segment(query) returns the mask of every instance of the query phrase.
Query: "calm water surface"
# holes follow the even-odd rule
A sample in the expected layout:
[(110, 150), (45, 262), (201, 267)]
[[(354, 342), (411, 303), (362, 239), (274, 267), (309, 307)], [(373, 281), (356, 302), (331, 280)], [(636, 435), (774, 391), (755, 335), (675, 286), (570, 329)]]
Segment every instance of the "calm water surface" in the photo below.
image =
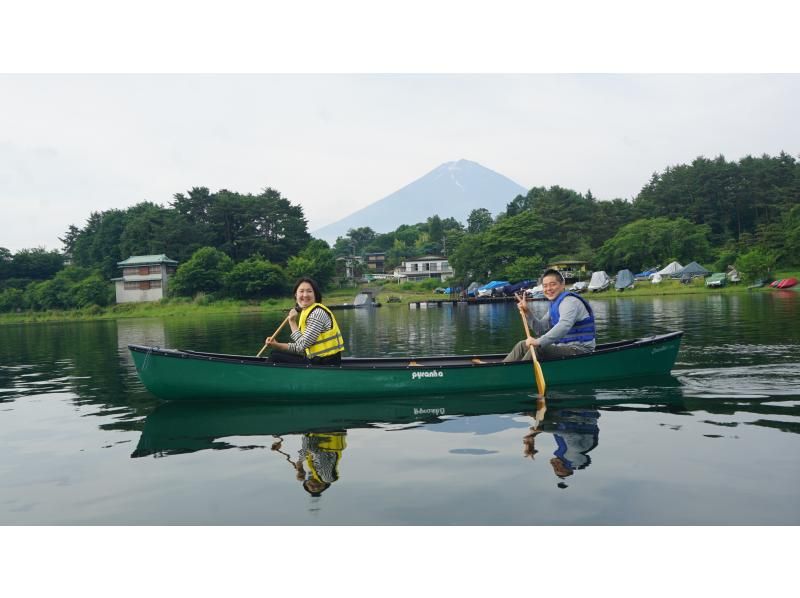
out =
[[(601, 342), (684, 329), (682, 347), (672, 377), (585, 387), (553, 387), (543, 407), (529, 393), (375, 401), (368, 404), (314, 404), (312, 395), (295, 405), (184, 405), (159, 402), (140, 385), (125, 346), (134, 343), (254, 355), (282, 318), (277, 314), (0, 326), (0, 524), (462, 524), (602, 525), (607, 524), (800, 524), (800, 292), (631, 299), (593, 299)], [(505, 352), (523, 335), (513, 304), (415, 309), (397, 306), (336, 312), (351, 356)], [(331, 484), (315, 497), (303, 483), (315, 475)]]

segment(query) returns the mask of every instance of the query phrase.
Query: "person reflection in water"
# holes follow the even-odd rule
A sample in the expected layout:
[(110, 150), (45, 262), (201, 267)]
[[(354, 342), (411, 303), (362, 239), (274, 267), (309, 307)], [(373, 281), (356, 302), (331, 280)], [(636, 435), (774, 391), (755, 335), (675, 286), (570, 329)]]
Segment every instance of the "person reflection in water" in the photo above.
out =
[(589, 454), (599, 443), (599, 427), (597, 421), (600, 415), (598, 411), (590, 409), (561, 409), (553, 412), (553, 417), (546, 427), (552, 432), (557, 446), (550, 463), (556, 476), (560, 479), (558, 487), (563, 488), (567, 487), (564, 479), (574, 474), (575, 471), (587, 468), (592, 463)]
[(338, 467), (342, 456), (343, 451), (346, 447), (346, 431), (338, 432), (314, 433), (304, 433), (302, 440), (302, 447), (299, 452), (297, 461), (292, 461), (288, 454), (281, 451), (282, 439), (272, 445), (272, 450), (283, 454), (288, 462), (294, 467), (297, 479), (302, 482), (303, 488), (313, 497), (318, 497), (331, 486), (331, 484), (339, 479)]
[(537, 410), (535, 414), (530, 414), (534, 419), (534, 424), (523, 438), (523, 456), (533, 459), (538, 452), (535, 446), (535, 439), (544, 431), (552, 433), (556, 444), (554, 455), (550, 460), (550, 464), (559, 480), (558, 487), (566, 489), (565, 479), (574, 474), (575, 470), (585, 469), (592, 463), (589, 454), (599, 443), (599, 428), (597, 421), (600, 415), (598, 411), (590, 409), (566, 409), (552, 410), (550, 416), (545, 420), (546, 406), (544, 400), (540, 398), (537, 402)]

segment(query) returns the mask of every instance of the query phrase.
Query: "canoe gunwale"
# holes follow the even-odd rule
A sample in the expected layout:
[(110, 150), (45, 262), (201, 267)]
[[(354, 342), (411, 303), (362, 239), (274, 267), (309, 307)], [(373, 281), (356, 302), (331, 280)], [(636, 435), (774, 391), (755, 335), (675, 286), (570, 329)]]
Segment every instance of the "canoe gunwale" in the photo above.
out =
[[(285, 369), (340, 370), (410, 370), (427, 367), (448, 369), (467, 368), (489, 368), (514, 366), (522, 363), (530, 365), (529, 361), (517, 362), (502, 362), (506, 354), (453, 355), (418, 357), (414, 356), (409, 357), (359, 358), (355, 357), (343, 358), (341, 366), (319, 366), (303, 364), (272, 363), (265, 357), (213, 353), (128, 344), (129, 351), (181, 359), (190, 359), (200, 361), (209, 361)], [(541, 363), (554, 363), (596, 357), (600, 355), (669, 342), (679, 338), (683, 335), (683, 330), (670, 333), (635, 339), (619, 341), (600, 345), (592, 352), (546, 360)]]

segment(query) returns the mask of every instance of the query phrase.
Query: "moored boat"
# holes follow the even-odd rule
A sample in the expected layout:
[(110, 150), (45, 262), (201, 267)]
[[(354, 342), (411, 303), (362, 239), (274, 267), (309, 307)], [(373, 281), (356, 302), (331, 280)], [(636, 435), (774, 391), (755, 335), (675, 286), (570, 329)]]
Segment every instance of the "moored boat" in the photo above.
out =
[[(378, 397), (506, 391), (535, 388), (531, 361), (503, 363), (504, 354), (397, 358), (343, 358), (341, 366), (313, 366), (271, 363), (264, 358), (129, 345), (138, 375), (151, 394), (166, 400), (295, 399), (374, 399)], [(682, 331), (667, 334), (600, 345), (591, 353), (540, 362), (548, 386), (585, 383), (668, 374), (673, 366), (678, 352)]]

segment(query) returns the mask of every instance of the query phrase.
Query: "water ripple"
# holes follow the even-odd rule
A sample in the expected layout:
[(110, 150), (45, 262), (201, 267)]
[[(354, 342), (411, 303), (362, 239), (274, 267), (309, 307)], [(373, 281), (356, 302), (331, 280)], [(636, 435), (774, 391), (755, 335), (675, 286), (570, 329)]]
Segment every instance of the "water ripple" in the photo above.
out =
[(734, 367), (730, 368), (705, 368), (674, 371), (674, 373), (681, 383), (684, 396), (700, 398), (733, 398), (766, 399), (773, 397), (785, 397), (800, 396), (800, 363), (787, 363), (783, 364), (770, 364)]

